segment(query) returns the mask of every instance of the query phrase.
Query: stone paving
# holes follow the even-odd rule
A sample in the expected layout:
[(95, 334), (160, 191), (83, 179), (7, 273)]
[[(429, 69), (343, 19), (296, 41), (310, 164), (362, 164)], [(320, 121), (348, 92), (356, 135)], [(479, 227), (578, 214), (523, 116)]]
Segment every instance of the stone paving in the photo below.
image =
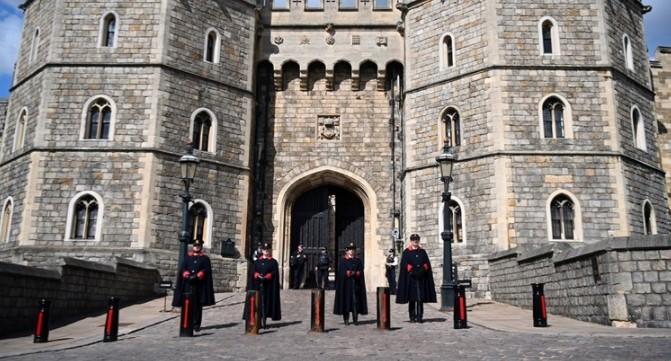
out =
[[(283, 321), (268, 324), (270, 328), (257, 336), (244, 335), (241, 318), (243, 294), (229, 295), (214, 307), (205, 310), (203, 329), (195, 338), (178, 338), (177, 318), (122, 336), (117, 343), (97, 343), (60, 351), (48, 351), (29, 355), (4, 358), (8, 360), (175, 360), (179, 359), (198, 360), (322, 360), (341, 359), (392, 360), (652, 360), (671, 360), (671, 336), (663, 331), (655, 337), (623, 335), (593, 336), (577, 335), (567, 336), (498, 331), (471, 323), (468, 330), (456, 330), (452, 329), (451, 314), (440, 313), (435, 307), (426, 307), (424, 324), (408, 323), (406, 306), (393, 304), (392, 313), (392, 330), (384, 332), (376, 329), (374, 313), (362, 318), (359, 326), (344, 326), (341, 319), (329, 313), (326, 320), (327, 333), (319, 334), (309, 332), (309, 291), (284, 291), (283, 296)], [(327, 311), (332, 308), (333, 292), (328, 292), (326, 302)], [(369, 297), (369, 310), (375, 311), (375, 299), (372, 293)], [(486, 322), (481, 317), (478, 323)]]

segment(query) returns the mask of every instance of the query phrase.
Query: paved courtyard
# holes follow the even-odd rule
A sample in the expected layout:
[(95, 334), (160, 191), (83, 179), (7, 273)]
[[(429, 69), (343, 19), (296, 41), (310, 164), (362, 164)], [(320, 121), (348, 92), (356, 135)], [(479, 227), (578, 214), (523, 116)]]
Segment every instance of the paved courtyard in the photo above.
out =
[[(173, 317), (121, 337), (118, 342), (77, 345), (70, 349), (44, 352), (4, 358), (10, 360), (143, 360), (327, 360), (331, 359), (404, 360), (671, 360), (671, 333), (665, 330), (619, 330), (588, 324), (573, 327), (577, 334), (561, 335), (562, 326), (535, 331), (532, 327), (526, 331), (513, 328), (503, 331), (487, 325), (488, 319), (492, 319), (492, 326), (515, 324), (500, 313), (510, 313), (508, 317), (519, 311), (512, 308), (507, 312), (505, 306), (472, 312), (477, 324), (472, 321), (468, 330), (456, 330), (452, 329), (451, 314), (443, 314), (434, 307), (426, 307), (424, 324), (408, 323), (406, 307), (394, 305), (392, 312), (392, 330), (385, 332), (376, 329), (374, 313), (363, 318), (359, 326), (344, 326), (340, 318), (328, 313), (326, 323), (328, 332), (321, 334), (309, 332), (309, 291), (284, 291), (283, 296), (283, 321), (270, 324), (270, 328), (258, 336), (245, 336), (241, 319), (243, 294), (230, 294), (223, 296), (216, 306), (205, 310), (203, 329), (195, 338), (178, 338), (178, 319)], [(327, 294), (327, 310), (332, 308), (333, 291)], [(369, 294), (369, 310), (375, 312), (374, 296)], [(523, 320), (516, 323), (527, 325), (531, 320)]]

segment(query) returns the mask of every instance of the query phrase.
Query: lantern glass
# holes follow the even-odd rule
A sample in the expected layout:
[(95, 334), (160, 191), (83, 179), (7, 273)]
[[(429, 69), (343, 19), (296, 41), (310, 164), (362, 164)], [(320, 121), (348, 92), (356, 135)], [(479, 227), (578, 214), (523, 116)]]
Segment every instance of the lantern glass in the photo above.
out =
[(179, 161), (181, 168), (181, 175), (183, 180), (190, 182), (192, 182), (195, 177), (196, 172), (199, 161), (199, 159), (191, 154), (188, 154), (181, 157)]
[(436, 160), (439, 165), (441, 174), (441, 178), (445, 179), (446, 178), (451, 178), (454, 164), (455, 160), (455, 155), (449, 147), (445, 146), (443, 153), (436, 157)]

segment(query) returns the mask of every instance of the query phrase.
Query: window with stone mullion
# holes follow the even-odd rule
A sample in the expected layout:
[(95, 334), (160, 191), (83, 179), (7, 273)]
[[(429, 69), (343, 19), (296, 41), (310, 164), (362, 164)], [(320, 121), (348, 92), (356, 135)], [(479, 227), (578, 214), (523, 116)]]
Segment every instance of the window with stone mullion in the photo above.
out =
[(199, 203), (195, 203), (192, 207), (190, 211), (190, 217), (189, 221), (192, 232), (192, 240), (200, 239), (204, 241), (205, 223), (207, 218), (207, 210)]
[(459, 206), (456, 202), (452, 201), (449, 210), (450, 225), (452, 229), (453, 235), (453, 242), (459, 243), (463, 243), (463, 236), (462, 217), (461, 210)]
[(204, 151), (208, 151), (209, 137), (210, 137), (211, 121), (210, 117), (205, 113), (200, 113), (194, 120), (192, 140), (193, 144), (193, 148), (199, 150)]
[(114, 47), (114, 41), (116, 29), (116, 20), (115, 16), (110, 14), (106, 19), (105, 24), (105, 35), (103, 40), (103, 46), (108, 47)]
[(444, 120), (445, 124), (445, 132), (446, 130), (445, 138), (445, 142), (450, 146), (461, 146), (460, 121), (460, 117), (458, 112), (454, 108), (450, 108), (446, 111)]
[(75, 211), (75, 216), (72, 239), (94, 239), (95, 237), (98, 208), (97, 204), (94, 199), (90, 198), (82, 199), (77, 204)]
[(550, 98), (543, 104), (543, 118), (544, 138), (565, 138), (564, 125), (564, 107), (562, 102), (555, 98)]
[(112, 113), (108, 103), (105, 101), (98, 101), (90, 108), (86, 135), (87, 139), (108, 139), (110, 129)]

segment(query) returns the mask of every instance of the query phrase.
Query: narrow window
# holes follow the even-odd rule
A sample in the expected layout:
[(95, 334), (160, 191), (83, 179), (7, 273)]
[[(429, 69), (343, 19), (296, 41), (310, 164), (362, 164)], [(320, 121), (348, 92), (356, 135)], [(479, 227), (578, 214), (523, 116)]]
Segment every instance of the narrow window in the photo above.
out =
[(451, 224), (453, 235), (453, 241), (456, 243), (463, 243), (463, 230), (462, 213), (461, 209), (459, 205), (456, 201), (452, 200), (449, 207), (449, 216)]
[(630, 39), (626, 33), (623, 37), (623, 49), (626, 68), (630, 70), (634, 70), (633, 53)]
[(207, 211), (206, 207), (201, 203), (196, 203), (192, 205), (189, 211), (190, 218), (189, 221), (192, 239), (193, 240), (197, 239), (209, 244), (209, 240), (206, 240), (206, 233)]
[(38, 53), (39, 49), (39, 44), (40, 30), (36, 28), (34, 35), (29, 56), (29, 63), (33, 63), (32, 62), (37, 60)]
[(633, 139), (634, 143), (636, 147), (642, 150), (646, 150), (646, 146), (645, 131), (644, 121), (642, 120), (640, 112), (637, 107), (633, 107), (631, 114), (632, 131)]
[(27, 112), (24, 108), (21, 112), (16, 124), (16, 133), (14, 149), (18, 149), (24, 146), (25, 141), (25, 137), (27, 122)]
[(443, 68), (453, 67), (455, 62), (454, 57), (454, 41), (451, 35), (444, 35), (441, 46), (442, 48), (442, 64)]
[(11, 220), (12, 216), (12, 203), (11, 199), (7, 199), (4, 205), (2, 213), (2, 222), (0, 230), (0, 240), (4, 242), (9, 242)]
[(71, 239), (84, 240), (96, 239), (95, 238), (98, 216), (98, 204), (95, 198), (91, 194), (86, 194), (77, 200), (74, 209)]
[(210, 133), (212, 125), (212, 120), (210, 116), (207, 112), (203, 111), (197, 114), (193, 122), (193, 126), (192, 143), (193, 149), (204, 151), (208, 151), (209, 147), (208, 147), (210, 139)]
[(656, 223), (655, 217), (654, 210), (650, 202), (646, 200), (643, 206), (643, 222), (644, 228), (643, 233), (646, 235), (652, 235), (657, 234)]
[(556, 97), (549, 97), (543, 104), (543, 112), (544, 138), (565, 138), (565, 129), (564, 131), (565, 121), (564, 116), (565, 106), (563, 102)]
[(104, 19), (103, 23), (102, 32), (102, 40), (101, 45), (104, 47), (115, 47), (115, 39), (117, 24), (117, 20), (115, 14), (108, 14)]
[(444, 114), (443, 119), (445, 130), (445, 137), (444, 141), (447, 145), (452, 146), (461, 146), (460, 121), (460, 116), (458, 112), (455, 108), (449, 107), (451, 108), (447, 108)]
[(542, 25), (543, 54), (553, 54), (553, 45), (552, 41), (553, 35), (553, 29), (554, 25), (551, 20), (546, 20)]
[(112, 108), (110, 102), (103, 98), (100, 98), (93, 102), (88, 111), (86, 128), (85, 139), (108, 139), (109, 137), (112, 113)]
[(215, 53), (217, 49), (217, 39), (218, 37), (216, 32), (214, 31), (210, 31), (207, 35), (205, 61), (212, 63), (214, 63), (216, 58)]
[(564, 194), (560, 194), (551, 201), (550, 208), (552, 231), (552, 238), (556, 240), (573, 240), (575, 227), (574, 216), (575, 214), (574, 209), (574, 205), (570, 198)]

